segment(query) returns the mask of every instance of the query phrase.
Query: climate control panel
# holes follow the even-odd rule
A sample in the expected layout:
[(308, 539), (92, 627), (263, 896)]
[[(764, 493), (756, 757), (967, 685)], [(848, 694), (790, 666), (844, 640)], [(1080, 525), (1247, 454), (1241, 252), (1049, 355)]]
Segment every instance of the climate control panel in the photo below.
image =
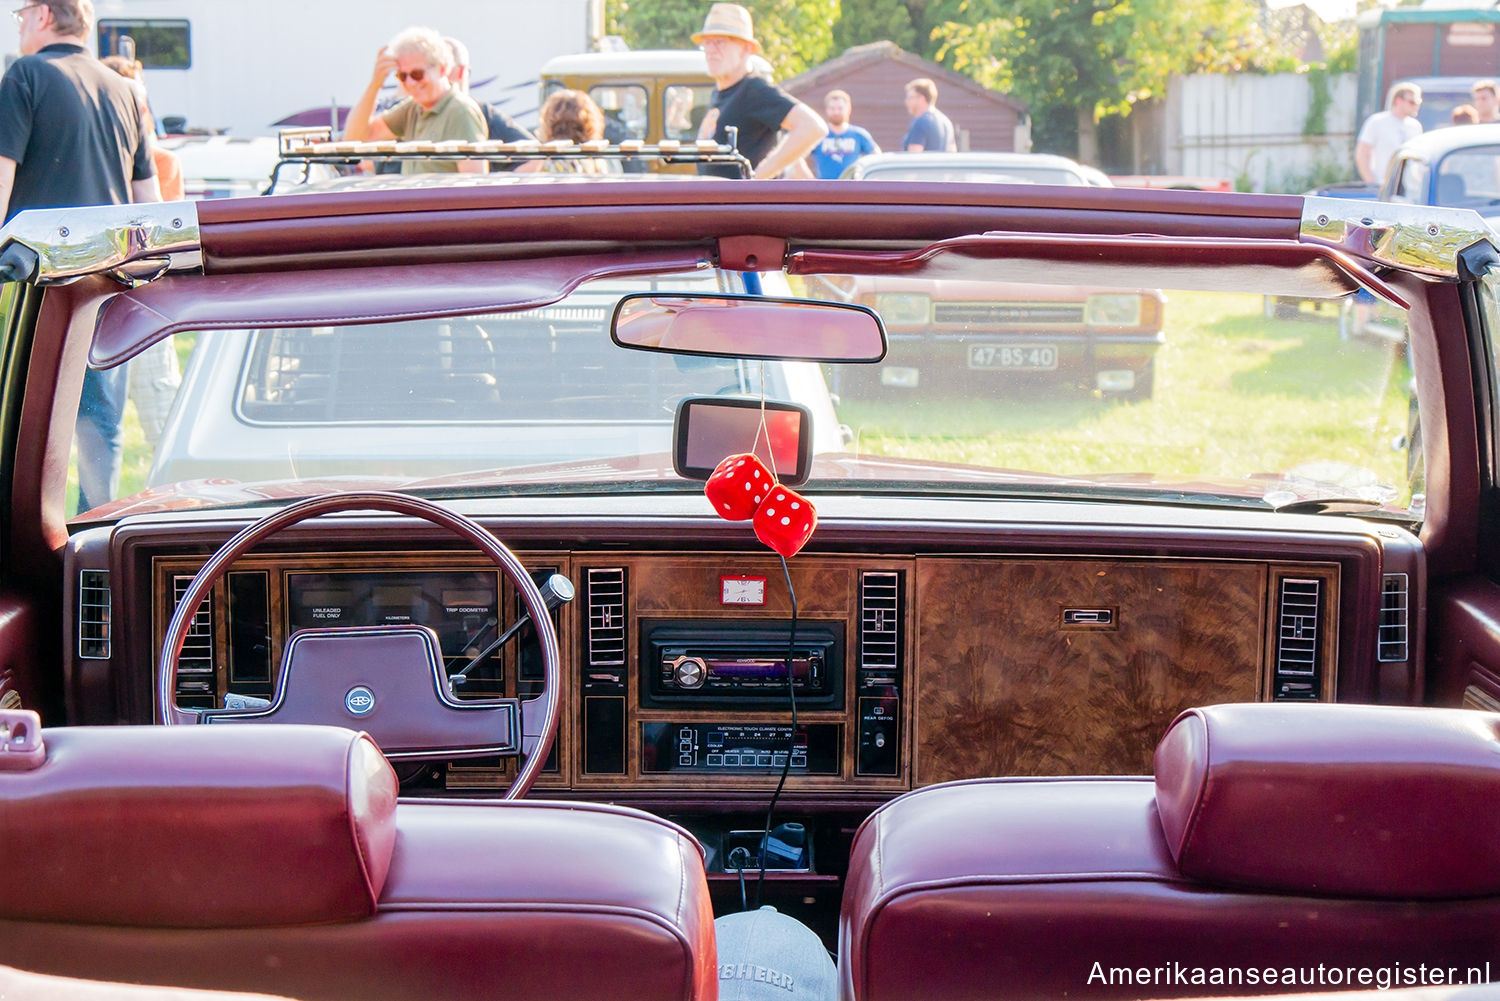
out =
[(787, 767), (792, 775), (838, 775), (843, 726), (839, 724), (810, 724), (793, 727), (788, 724), (767, 724), (680, 722), (650, 722), (642, 725), (642, 773), (762, 774), (778, 772)]

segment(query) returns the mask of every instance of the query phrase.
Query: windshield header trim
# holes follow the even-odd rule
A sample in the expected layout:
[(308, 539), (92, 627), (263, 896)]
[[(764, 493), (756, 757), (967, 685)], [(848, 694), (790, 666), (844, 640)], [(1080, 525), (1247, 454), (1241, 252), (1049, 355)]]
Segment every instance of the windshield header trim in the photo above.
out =
[(1214, 240), (1186, 238), (1073, 236), (1060, 234), (987, 233), (941, 241), (909, 252), (801, 250), (790, 256), (787, 269), (789, 274), (886, 274), (933, 279), (979, 280), (1058, 285), (1101, 283), (1130, 287), (1166, 287), (1189, 290), (1221, 290), (1232, 288), (1264, 294), (1335, 298), (1363, 288), (1404, 309), (1410, 304), (1396, 290), (1340, 251), (1327, 246), (1268, 240)]

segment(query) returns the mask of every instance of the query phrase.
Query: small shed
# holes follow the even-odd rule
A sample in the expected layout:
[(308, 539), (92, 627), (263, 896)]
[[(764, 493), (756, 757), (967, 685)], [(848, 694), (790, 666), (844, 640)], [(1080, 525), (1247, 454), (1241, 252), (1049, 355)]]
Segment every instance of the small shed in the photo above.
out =
[(852, 122), (867, 129), (884, 150), (897, 151), (911, 121), (904, 104), (905, 84), (920, 77), (932, 78), (938, 89), (937, 106), (954, 122), (959, 150), (990, 151), (1030, 151), (1030, 128), (1027, 104), (1015, 98), (987, 88), (969, 78), (906, 51), (888, 40), (848, 48), (844, 53), (781, 83), (782, 88), (821, 113), (826, 92), (839, 88), (849, 93), (853, 104)]

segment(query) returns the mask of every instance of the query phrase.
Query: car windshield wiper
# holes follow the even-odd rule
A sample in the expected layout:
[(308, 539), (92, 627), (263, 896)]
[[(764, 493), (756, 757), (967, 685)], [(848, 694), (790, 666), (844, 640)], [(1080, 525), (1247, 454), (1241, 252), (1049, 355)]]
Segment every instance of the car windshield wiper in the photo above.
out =
[(1420, 523), (1420, 517), (1414, 514), (1390, 509), (1383, 502), (1366, 497), (1348, 496), (1331, 496), (1319, 498), (1302, 498), (1271, 506), (1276, 513), (1303, 514), (1362, 515), (1409, 525)]
[(1274, 510), (1279, 513), (1346, 514), (1357, 513), (1365, 513), (1382, 508), (1382, 502), (1368, 498), (1352, 496), (1335, 496), (1337, 497), (1303, 498), (1273, 505)]

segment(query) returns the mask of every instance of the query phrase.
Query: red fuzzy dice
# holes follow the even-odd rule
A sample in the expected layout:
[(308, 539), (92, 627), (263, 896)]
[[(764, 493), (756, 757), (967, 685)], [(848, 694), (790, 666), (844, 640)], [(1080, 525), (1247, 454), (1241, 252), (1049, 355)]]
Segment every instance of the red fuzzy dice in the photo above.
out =
[(809, 540), (816, 526), (816, 512), (811, 502), (791, 489), (777, 484), (768, 494), (753, 517), (753, 526), (758, 539), (785, 558), (793, 557)]
[(719, 463), (705, 485), (705, 494), (711, 503), (715, 512), (727, 520), (736, 521), (751, 519), (775, 483), (770, 471), (754, 453), (742, 453), (729, 456)]

